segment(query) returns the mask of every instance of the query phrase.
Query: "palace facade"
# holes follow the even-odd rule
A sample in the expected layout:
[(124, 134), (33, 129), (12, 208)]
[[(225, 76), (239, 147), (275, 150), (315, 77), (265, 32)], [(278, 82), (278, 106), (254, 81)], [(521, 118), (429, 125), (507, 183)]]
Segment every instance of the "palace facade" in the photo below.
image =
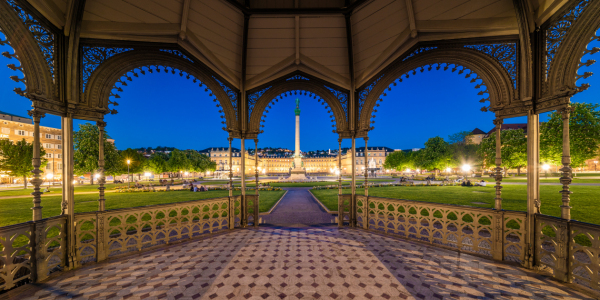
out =
[[(331, 153), (305, 156), (302, 157), (302, 164), (308, 174), (314, 175), (335, 174), (338, 169), (338, 158), (337, 151), (332, 151)], [(293, 154), (287, 155), (261, 155), (259, 152), (258, 163), (259, 173), (262, 175), (285, 175), (289, 173), (294, 161)], [(368, 147), (367, 156), (365, 157), (364, 147), (356, 148), (354, 167), (358, 175), (364, 172), (365, 164), (365, 159), (374, 160), (379, 171), (376, 173), (384, 173), (383, 165), (387, 156), (396, 150), (386, 147)], [(229, 151), (227, 147), (217, 147), (213, 148), (208, 148), (199, 152), (208, 156), (217, 164), (217, 172), (229, 171)], [(353, 165), (352, 160), (352, 150), (342, 151), (342, 174), (347, 175), (351, 174)], [(240, 176), (241, 164), (241, 151), (236, 148), (232, 148), (232, 168), (234, 176)], [(255, 156), (246, 151), (244, 152), (246, 163), (246, 174), (251, 175), (255, 174)]]
[[(46, 166), (43, 170), (44, 174), (43, 179), (47, 180), (46, 175), (51, 173), (55, 181), (62, 179), (62, 171), (63, 167), (62, 160), (62, 130), (57, 128), (48, 127), (44, 126), (40, 126), (40, 142), (46, 153), (45, 157), (48, 162)], [(4, 112), (0, 112), (0, 138), (9, 140), (14, 143), (23, 139), (29, 143), (33, 143), (34, 135), (34, 129), (33, 120), (29, 118), (15, 115)], [(15, 177), (13, 178), (9, 172), (0, 169), (0, 179), (1, 183), (22, 183), (23, 178)]]

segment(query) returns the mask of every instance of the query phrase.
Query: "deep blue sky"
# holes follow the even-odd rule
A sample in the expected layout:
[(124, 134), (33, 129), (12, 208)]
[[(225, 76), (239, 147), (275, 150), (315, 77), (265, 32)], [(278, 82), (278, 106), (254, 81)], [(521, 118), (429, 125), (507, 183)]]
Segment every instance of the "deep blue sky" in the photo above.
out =
[[(118, 150), (130, 147), (169, 146), (185, 149), (199, 149), (227, 145), (227, 134), (223, 131), (217, 108), (204, 90), (179, 75), (148, 73), (135, 79), (126, 86), (119, 99), (118, 114), (106, 116), (108, 134), (115, 139)], [(385, 146), (397, 149), (420, 148), (429, 137), (440, 136), (444, 138), (456, 132), (478, 128), (487, 131), (493, 127), (494, 114), (480, 112), (481, 104), (473, 83), (456, 73), (433, 69), (404, 80), (388, 93), (378, 110), (374, 129), (370, 134), (369, 146)], [(325, 108), (310, 97), (299, 97), (301, 101), (301, 147), (303, 151), (319, 149), (337, 148), (337, 135), (331, 132), (331, 121)], [(259, 147), (294, 147), (294, 97), (287, 97), (275, 104), (267, 116), (264, 132), (259, 138)], [(19, 64), (0, 55), (0, 111), (25, 116), (31, 104), (29, 100), (14, 94), (13, 88), (19, 86), (24, 89), (23, 85), (8, 79), (12, 75), (23, 75), (19, 72), (14, 72), (4, 66), (11, 63)], [(590, 82), (592, 88), (573, 97), (572, 102), (585, 102), (600, 103), (600, 62), (588, 68), (582, 68), (580, 72), (589, 71), (597, 74), (581, 82)], [(42, 121), (42, 125), (60, 128), (60, 117), (47, 115)], [(525, 123), (527, 118), (513, 118), (504, 123)], [(0, 52), (14, 52), (9, 46), (0, 46)], [(350, 146), (350, 140), (344, 140), (343, 147)], [(600, 46), (600, 42), (594, 42), (589, 47)], [(84, 121), (75, 121), (75, 129)], [(357, 146), (364, 146), (364, 141), (358, 140)], [(246, 145), (254, 147), (254, 142), (249, 140)], [(239, 147), (239, 140), (234, 140), (234, 147)], [(584, 57), (584, 61), (594, 57)]]

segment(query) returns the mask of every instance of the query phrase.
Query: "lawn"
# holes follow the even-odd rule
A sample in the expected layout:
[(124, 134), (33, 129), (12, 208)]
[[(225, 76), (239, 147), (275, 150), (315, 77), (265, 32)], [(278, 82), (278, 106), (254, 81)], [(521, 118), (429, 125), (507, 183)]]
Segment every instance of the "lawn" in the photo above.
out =
[[(411, 187), (400, 186), (396, 187), (374, 187), (369, 189), (369, 195), (372, 196), (421, 201), (489, 208), (493, 208), (495, 190), (492, 186), (482, 187), (438, 186), (417, 186)], [(595, 224), (600, 224), (600, 215), (597, 211), (600, 207), (600, 186), (572, 186), (571, 205), (571, 213), (572, 219)], [(507, 185), (502, 187), (503, 209), (507, 210), (526, 211), (526, 204), (527, 194), (525, 185)], [(543, 214), (560, 217), (561, 195), (557, 192), (562, 188), (559, 186), (540, 186), (541, 210)], [(325, 190), (312, 190), (311, 192), (330, 210), (337, 211), (337, 189)], [(357, 194), (364, 194), (364, 189), (357, 189)], [(483, 202), (489, 204), (483, 205), (473, 204), (472, 202)], [(349, 194), (351, 189), (344, 189), (343, 194)]]
[[(321, 186), (334, 185), (338, 185), (338, 181), (319, 181), (317, 182), (270, 182), (270, 185), (274, 187), (310, 187)], [(393, 182), (393, 179), (369, 179), (369, 182)], [(343, 180), (341, 184), (346, 186), (351, 185), (351, 181)], [(247, 187), (251, 187), (255, 186), (255, 182), (249, 183), (245, 183)], [(361, 184), (365, 181), (361, 179), (362, 180), (356, 180), (357, 184)], [(235, 183), (234, 186), (236, 187), (240, 187), (242, 183)], [(265, 183), (270, 181), (261, 181), (261, 183)]]
[[(194, 193), (187, 191), (179, 191), (148, 193), (110, 193), (106, 194), (106, 210), (114, 209), (152, 205), (187, 201), (198, 200), (228, 196), (228, 191), (224, 190), (200, 192)], [(31, 206), (32, 208), (32, 199), (26, 198), (0, 199), (0, 227), (30, 221), (32, 217)], [(85, 194), (75, 196), (75, 213), (95, 211), (98, 209), (98, 195), (94, 194)], [(285, 191), (260, 191), (260, 212), (266, 212), (281, 198)], [(42, 199), (43, 215), (44, 218), (55, 216), (60, 214), (60, 208), (62, 197), (48, 197)], [(241, 191), (234, 191), (234, 195), (239, 195)]]

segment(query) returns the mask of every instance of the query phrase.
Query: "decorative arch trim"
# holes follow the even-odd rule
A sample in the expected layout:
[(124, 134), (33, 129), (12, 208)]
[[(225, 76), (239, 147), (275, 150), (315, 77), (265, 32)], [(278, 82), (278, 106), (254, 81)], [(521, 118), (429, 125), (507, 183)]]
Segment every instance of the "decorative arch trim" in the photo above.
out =
[(9, 68), (20, 71), (25, 75), (22, 79), (15, 75), (10, 78), (17, 82), (24, 82), (26, 90), (15, 88), (15, 92), (32, 100), (36, 104), (45, 105), (40, 109), (46, 109), (52, 113), (62, 113), (63, 106), (58, 99), (58, 90), (54, 78), (54, 64), (55, 38), (53, 33), (38, 20), (22, 8), (14, 1), (0, 1), (0, 30), (6, 37), (7, 41), (0, 41), (1, 45), (7, 43), (14, 49), (15, 55), (5, 51), (2, 55), (10, 59), (15, 58), (20, 62), (20, 67), (10, 63)]
[[(102, 57), (90, 72), (82, 99), (81, 105), (98, 112), (107, 113), (116, 113), (116, 111), (109, 108), (109, 104), (114, 104), (114, 99), (120, 97), (113, 92), (114, 88), (118, 91), (125, 85), (126, 81), (130, 81), (140, 73), (159, 71), (169, 72), (183, 76), (189, 79), (193, 77), (194, 82), (200, 80), (200, 86), (216, 98), (212, 100), (218, 102), (217, 107), (222, 107), (224, 129), (230, 133), (239, 131), (237, 115), (237, 92), (225, 84), (207, 68), (198, 63), (192, 63), (186, 55), (174, 52), (146, 49), (133, 49), (125, 51), (111, 51), (112, 55), (102, 55), (97, 57)], [(86, 70), (88, 66), (84, 64), (81, 69)], [(116, 83), (122, 84), (118, 87)]]
[(549, 22), (544, 30), (545, 46), (544, 56), (546, 60), (545, 71), (546, 77), (543, 83), (543, 97), (536, 107), (541, 112), (556, 109), (568, 104), (571, 96), (588, 88), (590, 84), (583, 84), (577, 87), (577, 79), (591, 77), (591, 73), (578, 74), (578, 68), (591, 65), (596, 61), (590, 60), (584, 62), (580, 61), (584, 55), (600, 52), (600, 48), (588, 49), (589, 43), (593, 40), (600, 40), (600, 36), (596, 36), (596, 32), (600, 29), (600, 1), (576, 0), (567, 5), (560, 16)]
[(407, 73), (417, 74), (417, 69), (423, 72), (426, 66), (430, 71), (432, 66), (437, 64), (437, 69), (444, 63), (446, 69), (453, 65), (452, 72), (458, 70), (458, 66), (464, 67), (458, 73), (468, 72), (466, 78), (470, 77), (472, 73), (476, 73), (476, 78), (471, 80), (481, 79), (487, 90), (479, 92), (479, 95), (489, 94), (489, 98), (483, 98), (480, 102), (490, 101), (490, 106), (482, 108), (483, 112), (489, 110), (494, 112), (516, 104), (516, 94), (512, 78), (501, 63), (488, 54), (481, 51), (462, 45), (451, 47), (428, 47), (416, 46), (416, 54), (411, 53), (401, 58), (377, 75), (374, 80), (367, 85), (358, 90), (359, 123), (357, 137), (365, 136), (371, 128), (371, 115), (377, 102), (389, 86), (404, 75), (408, 77)]
[(247, 137), (252, 138), (258, 136), (261, 132), (260, 128), (263, 115), (270, 103), (275, 100), (279, 96), (285, 93), (297, 91), (305, 91), (321, 98), (331, 110), (335, 123), (335, 127), (334, 131), (340, 134), (348, 130), (348, 121), (349, 91), (340, 88), (334, 85), (300, 72), (293, 72), (293, 73), (283, 76), (267, 84), (252, 90), (247, 93), (248, 113), (249, 117)]

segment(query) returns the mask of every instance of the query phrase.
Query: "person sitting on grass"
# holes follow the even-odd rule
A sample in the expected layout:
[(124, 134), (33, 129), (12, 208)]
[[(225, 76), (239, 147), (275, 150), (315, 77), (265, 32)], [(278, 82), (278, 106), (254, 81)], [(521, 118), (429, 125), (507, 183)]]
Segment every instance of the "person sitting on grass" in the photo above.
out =
[(44, 191), (44, 193), (49, 193), (50, 191), (49, 187), (48, 185)]
[(198, 191), (198, 187), (197, 186), (193, 186), (193, 192), (197, 192)]

